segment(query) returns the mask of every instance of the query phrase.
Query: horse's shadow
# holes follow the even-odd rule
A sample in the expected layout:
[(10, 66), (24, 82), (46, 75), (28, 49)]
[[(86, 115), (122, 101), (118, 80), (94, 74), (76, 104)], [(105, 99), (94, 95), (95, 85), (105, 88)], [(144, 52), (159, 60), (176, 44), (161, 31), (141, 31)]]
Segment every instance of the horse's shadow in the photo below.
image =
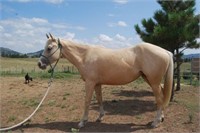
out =
[(153, 93), (151, 91), (145, 90), (138, 90), (140, 91), (132, 90), (121, 90), (118, 92), (111, 93), (117, 96), (133, 97), (139, 98), (141, 97), (152, 96), (153, 96)]
[[(152, 99), (150, 100), (145, 99), (145, 97), (147, 97), (152, 96), (153, 99), (153, 95), (150, 91), (143, 90), (138, 92), (139, 91), (133, 91), (121, 90), (120, 92), (114, 93), (113, 94), (117, 96), (133, 97), (134, 98), (130, 98), (122, 100), (118, 99), (118, 100), (113, 99), (111, 100), (104, 101), (103, 106), (104, 104), (104, 110), (106, 111), (106, 115), (128, 115), (133, 116), (142, 114), (148, 112), (152, 112), (156, 110), (156, 106), (154, 100)], [(90, 107), (93, 109), (98, 111), (99, 109), (99, 108), (96, 102)]]
[[(132, 132), (136, 131), (145, 130), (151, 129), (151, 127), (149, 123), (142, 125), (137, 125), (133, 123), (119, 124), (106, 123), (92, 122), (88, 122), (86, 126), (86, 127), (79, 129), (79, 133), (80, 132)], [(27, 128), (40, 128), (48, 130), (52, 130), (53, 133), (54, 132), (58, 131), (65, 132), (74, 132), (71, 130), (76, 129), (77, 129), (78, 122), (49, 122), (51, 123), (39, 124), (31, 124), (22, 128), (15, 129), (18, 130), (22, 130), (22, 131)], [(51, 131), (47, 131), (50, 132), (52, 132)]]
[(135, 99), (133, 100), (120, 100), (116, 103), (110, 102), (106, 102), (104, 105), (106, 106), (104, 107), (106, 112), (111, 115), (111, 114), (116, 115), (114, 114), (123, 115), (128, 115), (133, 116), (145, 113), (146, 112), (150, 112), (155, 111), (155, 106), (153, 101), (146, 101)]

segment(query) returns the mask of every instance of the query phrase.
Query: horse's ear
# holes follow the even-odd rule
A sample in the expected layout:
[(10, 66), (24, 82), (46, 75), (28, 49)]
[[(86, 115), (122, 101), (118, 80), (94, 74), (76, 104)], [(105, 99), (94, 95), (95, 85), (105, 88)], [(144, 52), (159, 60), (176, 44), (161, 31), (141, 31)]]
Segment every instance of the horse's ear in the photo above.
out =
[(61, 47), (62, 47), (62, 45), (60, 41), (60, 38), (58, 38), (58, 46)]
[(47, 33), (46, 36), (48, 40), (49, 38), (48, 34)]
[(55, 39), (51, 33), (49, 33), (50, 36), (52, 40), (56, 40)]
[(60, 38), (58, 38), (58, 44), (60, 44)]

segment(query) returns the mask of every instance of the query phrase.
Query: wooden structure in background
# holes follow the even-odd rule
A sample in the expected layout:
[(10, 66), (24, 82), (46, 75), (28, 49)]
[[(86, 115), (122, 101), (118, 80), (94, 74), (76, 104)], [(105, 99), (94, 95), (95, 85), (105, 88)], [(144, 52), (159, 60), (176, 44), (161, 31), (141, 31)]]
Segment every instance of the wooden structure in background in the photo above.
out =
[(200, 57), (198, 58), (193, 58), (191, 61), (191, 73), (190, 84), (192, 84), (192, 82), (193, 76), (191, 75), (196, 75), (199, 81), (200, 66)]

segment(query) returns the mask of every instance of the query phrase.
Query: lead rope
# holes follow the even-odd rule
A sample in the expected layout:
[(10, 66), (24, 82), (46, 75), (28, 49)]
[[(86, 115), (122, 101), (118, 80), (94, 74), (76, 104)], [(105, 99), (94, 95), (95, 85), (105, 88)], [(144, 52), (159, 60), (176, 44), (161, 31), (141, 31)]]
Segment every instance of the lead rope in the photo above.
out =
[(20, 126), (29, 120), (37, 111), (45, 99), (50, 89), (51, 85), (52, 81), (53, 83), (53, 78), (51, 77), (48, 82), (48, 87), (44, 96), (41, 101), (38, 105), (36, 109), (35, 109), (31, 115), (21, 122), (17, 124), (10, 127), (5, 128), (1, 128), (0, 131), (5, 131), (10, 130), (19, 126)]
[[(61, 56), (61, 49), (62, 47), (60, 43), (60, 41), (58, 38), (58, 43), (60, 50), (60, 56), (56, 62), (53, 68), (51, 64), (50, 65), (51, 69), (49, 71), (51, 74), (51, 76), (48, 82), (48, 87), (44, 96), (41, 101), (38, 105), (36, 109), (32, 112), (32, 114), (21, 122), (15, 125), (8, 127), (4, 128), (0, 128), (0, 131), (5, 131), (13, 129), (22, 125), (30, 119), (37, 111), (38, 110), (45, 99), (50, 89), (51, 85), (52, 81), (53, 83), (54, 70)], [(44, 57), (48, 59), (48, 58), (44, 56)]]

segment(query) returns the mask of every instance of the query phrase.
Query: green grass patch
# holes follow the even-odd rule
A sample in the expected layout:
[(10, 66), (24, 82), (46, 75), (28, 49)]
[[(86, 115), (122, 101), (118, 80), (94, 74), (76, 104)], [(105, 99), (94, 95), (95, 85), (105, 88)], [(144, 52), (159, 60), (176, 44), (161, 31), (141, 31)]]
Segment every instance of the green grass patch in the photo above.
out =
[(12, 122), (16, 120), (16, 116), (12, 115), (13, 116), (9, 116), (8, 121), (8, 122)]
[(79, 129), (73, 128), (71, 128), (71, 132), (74, 133), (80, 132), (79, 131)]
[(52, 106), (56, 105), (56, 101), (55, 100), (51, 100), (48, 102), (48, 106)]
[[(200, 109), (199, 111), (199, 99), (198, 97), (193, 95), (188, 95), (191, 93), (189, 92), (184, 92), (186, 93), (181, 92), (180, 94), (182, 94), (181, 97), (176, 98), (175, 101), (177, 103), (186, 107), (190, 113), (189, 116), (195, 113), (199, 113)], [(183, 89), (189, 89), (187, 88), (181, 88)], [(195, 91), (191, 89), (190, 91)], [(182, 90), (184, 91), (186, 90)]]
[(194, 78), (193, 77), (192, 81), (189, 79), (185, 79), (181, 78), (181, 82), (182, 84), (195, 86), (198, 87), (196, 86), (200, 86), (200, 81), (198, 79)]
[(29, 99), (24, 99), (18, 102), (27, 107), (36, 107), (39, 103), (39, 102), (36, 98), (33, 98)]

